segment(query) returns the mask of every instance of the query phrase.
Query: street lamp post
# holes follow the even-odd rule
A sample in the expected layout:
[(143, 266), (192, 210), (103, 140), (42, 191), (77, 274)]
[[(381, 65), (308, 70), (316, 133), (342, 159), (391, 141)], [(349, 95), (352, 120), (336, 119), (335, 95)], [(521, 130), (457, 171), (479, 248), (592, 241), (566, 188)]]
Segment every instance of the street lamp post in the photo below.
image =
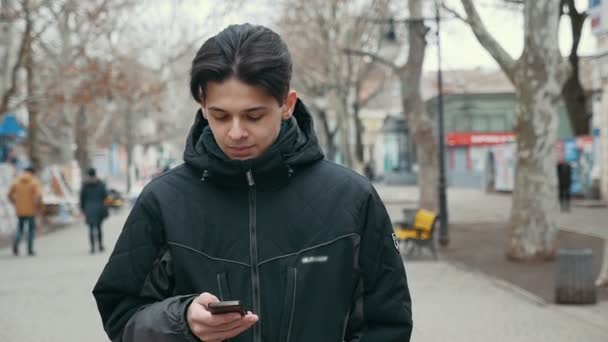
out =
[(438, 145), (439, 171), (438, 190), (439, 212), (440, 230), (439, 241), (442, 246), (446, 246), (449, 244), (448, 225), (448, 214), (446, 188), (445, 165), (444, 109), (443, 98), (443, 85), (441, 61), (440, 25), (440, 19), (439, 2), (435, 1), (436, 18), (437, 57), (438, 69), (437, 73), (438, 93), (438, 113), (437, 117), (438, 129)]

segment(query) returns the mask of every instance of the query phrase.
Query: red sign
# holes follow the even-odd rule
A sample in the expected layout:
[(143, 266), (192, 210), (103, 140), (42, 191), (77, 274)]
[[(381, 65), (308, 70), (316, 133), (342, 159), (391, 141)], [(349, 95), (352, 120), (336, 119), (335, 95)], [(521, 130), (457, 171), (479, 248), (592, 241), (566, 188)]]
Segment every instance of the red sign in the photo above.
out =
[(446, 137), (446, 142), (448, 146), (484, 146), (497, 145), (516, 141), (515, 140), (515, 136), (513, 133), (503, 132), (501, 133), (448, 133)]

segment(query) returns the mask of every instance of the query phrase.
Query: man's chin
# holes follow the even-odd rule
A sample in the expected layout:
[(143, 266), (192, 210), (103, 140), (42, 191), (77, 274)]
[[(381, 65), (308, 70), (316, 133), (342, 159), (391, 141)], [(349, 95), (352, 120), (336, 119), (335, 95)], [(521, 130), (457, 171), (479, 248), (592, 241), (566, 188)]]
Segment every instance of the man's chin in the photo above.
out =
[(225, 152), (225, 153), (230, 159), (235, 160), (247, 160), (256, 158), (257, 156), (254, 151), (236, 151), (228, 149), (230, 150)]

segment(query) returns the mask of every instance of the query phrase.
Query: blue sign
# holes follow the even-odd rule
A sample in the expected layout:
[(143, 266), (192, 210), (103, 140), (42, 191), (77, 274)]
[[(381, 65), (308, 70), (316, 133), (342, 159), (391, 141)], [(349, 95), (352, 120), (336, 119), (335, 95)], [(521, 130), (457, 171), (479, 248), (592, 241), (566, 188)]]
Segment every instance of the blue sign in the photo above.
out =
[(23, 128), (17, 120), (14, 114), (10, 113), (6, 113), (3, 118), (0, 124), (0, 136), (6, 136), (25, 137), (26, 133), (25, 129)]

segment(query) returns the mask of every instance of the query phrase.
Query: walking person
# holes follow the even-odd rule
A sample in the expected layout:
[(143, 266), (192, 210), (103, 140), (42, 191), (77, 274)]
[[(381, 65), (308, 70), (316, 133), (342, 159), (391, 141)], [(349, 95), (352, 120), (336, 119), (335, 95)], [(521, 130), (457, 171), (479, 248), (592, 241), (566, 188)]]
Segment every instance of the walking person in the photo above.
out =
[(568, 163), (562, 158), (559, 162), (557, 166), (558, 183), (558, 187), (560, 207), (562, 212), (570, 210), (570, 199), (571, 195), (570, 193), (572, 173), (572, 169), (569, 163)]
[[(112, 253), (93, 291), (107, 335), (114, 341), (176, 342), (180, 341), (285, 342), (353, 342), (357, 341), (408, 342), (412, 331), (411, 302), (404, 265), (395, 243), (392, 225), (384, 205), (368, 179), (353, 171), (325, 160), (314, 131), (312, 115), (290, 87), (292, 65), (288, 48), (279, 35), (265, 27), (245, 24), (230, 26), (204, 43), (192, 62), (190, 86), (192, 97), (201, 105), (185, 144), (184, 163), (155, 178), (145, 187), (134, 206)], [(230, 313), (220, 313), (213, 308), (229, 304)]]
[(104, 251), (102, 228), (103, 221), (108, 215), (108, 210), (104, 202), (107, 196), (107, 192), (105, 184), (99, 179), (97, 177), (95, 168), (90, 168), (87, 172), (88, 177), (83, 183), (80, 194), (80, 207), (85, 216), (89, 230), (90, 248), (90, 252), (92, 255), (95, 251), (96, 240), (99, 252)]
[(19, 245), (24, 233), (26, 223), (28, 227), (27, 247), (29, 256), (34, 256), (35, 252), (33, 247), (36, 227), (36, 216), (42, 211), (42, 189), (40, 184), (35, 175), (35, 171), (32, 167), (28, 167), (24, 171), (14, 182), (11, 186), (8, 195), (8, 199), (14, 206), (18, 220), (18, 225), (13, 245), (13, 253), (15, 256), (19, 255)]

